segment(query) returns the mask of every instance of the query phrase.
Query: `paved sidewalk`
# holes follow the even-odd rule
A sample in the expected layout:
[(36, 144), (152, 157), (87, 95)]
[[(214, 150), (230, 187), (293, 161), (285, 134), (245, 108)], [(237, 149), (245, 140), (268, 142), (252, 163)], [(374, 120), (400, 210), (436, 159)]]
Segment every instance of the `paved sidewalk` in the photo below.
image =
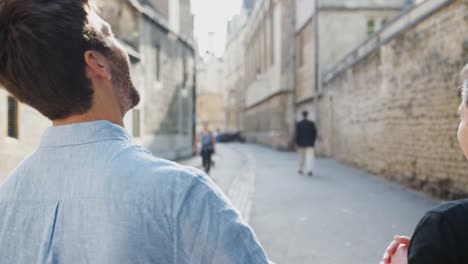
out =
[(250, 223), (258, 235), (271, 259), (278, 263), (361, 264), (377, 264), (385, 248), (395, 234), (411, 235), (417, 223), (426, 210), (439, 202), (423, 194), (412, 191), (398, 184), (389, 182), (384, 179), (344, 165), (334, 160), (316, 160), (315, 177), (297, 175), (297, 156), (293, 153), (278, 152), (258, 146), (246, 145), (241, 150), (250, 153), (255, 153), (257, 165), (256, 178), (256, 186)]
[[(211, 170), (210, 176), (215, 183), (219, 186), (239, 211), (245, 220), (249, 222), (255, 183), (255, 165), (253, 156), (251, 154), (245, 153), (239, 151), (239, 144), (218, 144), (216, 148), (217, 152), (212, 159), (215, 165)], [(194, 167), (202, 170), (201, 157), (197, 156), (186, 160), (180, 161), (181, 164)]]
[[(399, 185), (328, 159), (320, 159), (316, 161), (315, 177), (297, 175), (297, 158), (294, 152), (278, 152), (268, 148), (249, 144), (227, 144), (218, 146), (218, 153), (214, 158), (216, 165), (212, 172), (211, 176), (240, 210), (245, 218), (249, 220), (270, 258), (277, 263), (360, 264), (374, 264), (378, 262), (384, 250), (394, 234), (411, 234), (415, 226), (426, 210), (439, 202), (425, 195), (405, 188)], [(190, 161), (193, 166), (201, 163), (198, 157)]]

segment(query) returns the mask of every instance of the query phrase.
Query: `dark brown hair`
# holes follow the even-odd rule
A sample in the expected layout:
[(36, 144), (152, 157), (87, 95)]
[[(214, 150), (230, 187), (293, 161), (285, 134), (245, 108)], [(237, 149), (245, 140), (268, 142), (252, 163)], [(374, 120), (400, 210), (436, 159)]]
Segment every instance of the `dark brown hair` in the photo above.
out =
[(110, 50), (104, 40), (104, 36), (89, 25), (87, 16), (93, 5), (87, 0), (1, 0), (0, 5), (0, 84), (4, 85), (6, 90), (22, 102), (30, 105), (47, 117), (52, 120), (64, 118), (74, 114), (81, 114), (87, 112), (92, 106), (93, 91), (90, 80), (85, 77), (85, 70), (84, 51), (89, 50), (95, 50), (106, 53)]

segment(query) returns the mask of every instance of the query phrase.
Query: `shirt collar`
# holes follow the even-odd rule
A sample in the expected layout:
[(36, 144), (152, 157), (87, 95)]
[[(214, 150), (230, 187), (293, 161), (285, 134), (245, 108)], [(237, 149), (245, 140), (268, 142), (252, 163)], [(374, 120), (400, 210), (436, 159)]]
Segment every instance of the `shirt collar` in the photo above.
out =
[(42, 136), (41, 147), (49, 147), (62, 146), (77, 145), (110, 140), (116, 140), (131, 141), (132, 137), (128, 133), (123, 127), (114, 124), (108, 121), (96, 121), (92, 122), (87, 122), (68, 125), (57, 126), (49, 127)]

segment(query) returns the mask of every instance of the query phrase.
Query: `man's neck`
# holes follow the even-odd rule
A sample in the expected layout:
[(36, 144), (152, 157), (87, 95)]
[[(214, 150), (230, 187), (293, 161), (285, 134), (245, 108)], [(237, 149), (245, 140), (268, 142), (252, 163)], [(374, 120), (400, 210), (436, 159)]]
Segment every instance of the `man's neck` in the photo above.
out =
[(108, 121), (117, 125), (124, 127), (124, 125), (123, 118), (115, 116), (115, 117), (103, 115), (101, 114), (94, 114), (90, 112), (90, 113), (83, 114), (79, 115), (73, 115), (64, 119), (57, 120), (53, 120), (53, 126), (69, 125), (72, 124), (88, 122), (99, 121)]

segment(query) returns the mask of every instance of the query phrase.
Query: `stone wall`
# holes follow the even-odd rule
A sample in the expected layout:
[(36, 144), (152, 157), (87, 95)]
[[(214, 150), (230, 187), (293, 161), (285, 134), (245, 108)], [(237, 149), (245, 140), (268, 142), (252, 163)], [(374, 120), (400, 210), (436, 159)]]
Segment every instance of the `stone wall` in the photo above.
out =
[(143, 145), (151, 150), (153, 154), (164, 158), (173, 159), (190, 156), (192, 151), (194, 120), (195, 64), (193, 48), (162, 28), (157, 26), (152, 20), (145, 18), (142, 22), (142, 36), (140, 42), (140, 50), (142, 54), (142, 69), (144, 73), (144, 98), (143, 105), (144, 135), (142, 141)]
[(297, 67), (296, 72), (296, 102), (302, 102), (313, 97), (315, 93), (314, 94), (315, 84), (315, 68), (314, 39), (314, 32), (313, 21), (311, 20), (306, 24), (305, 24), (301, 31), (296, 34), (297, 57), (296, 62)]
[(149, 0), (150, 4), (157, 10), (157, 12), (167, 20), (169, 19), (169, 0)]
[(7, 93), (0, 85), (0, 184), (4, 181), (6, 177), (25, 157), (29, 155), (38, 147), (41, 136), (43, 132), (51, 123), (38, 112), (27, 105), (21, 104), (18, 105), (18, 138), (11, 138), (7, 137), (7, 101)]
[(287, 92), (283, 92), (272, 97), (258, 105), (247, 109), (245, 118), (246, 130), (246, 137), (247, 141), (267, 145), (277, 149), (286, 150), (291, 148), (292, 134), (284, 128), (290, 126), (287, 122), (288, 111), (290, 108), (290, 99), (291, 95)]
[(194, 17), (191, 13), (191, 0), (180, 0), (180, 13), (179, 17), (180, 21), (180, 33), (187, 38), (191, 40), (195, 39), (194, 38)]
[(245, 97), (246, 82), (245, 78), (246, 72), (245, 49), (245, 25), (247, 18), (247, 10), (242, 9), (241, 14), (234, 17), (228, 24), (227, 40), (225, 52), (223, 58), (223, 87), (225, 110), (225, 129), (228, 131), (244, 131), (244, 119)]
[(293, 29), (291, 21), (292, 13), (291, 0), (276, 1), (264, 0), (256, 3), (255, 7), (246, 25), (246, 49), (245, 53), (246, 69), (246, 80), (245, 103), (247, 109), (245, 119), (245, 130), (248, 141), (264, 144), (275, 148), (284, 149), (292, 146), (294, 122), (293, 102), (291, 76), (291, 38)]
[(345, 64), (329, 75), (324, 85), (324, 93), (320, 101), (320, 135), (319, 150), (322, 154), (331, 155), (345, 162), (398, 181), (441, 197), (455, 198), (468, 196), (468, 164), (465, 160), (458, 144), (456, 134), (458, 123), (457, 108), (460, 102), (459, 93), (459, 72), (468, 61), (468, 0), (455, 0), (423, 20), (393, 37), (357, 62)]

